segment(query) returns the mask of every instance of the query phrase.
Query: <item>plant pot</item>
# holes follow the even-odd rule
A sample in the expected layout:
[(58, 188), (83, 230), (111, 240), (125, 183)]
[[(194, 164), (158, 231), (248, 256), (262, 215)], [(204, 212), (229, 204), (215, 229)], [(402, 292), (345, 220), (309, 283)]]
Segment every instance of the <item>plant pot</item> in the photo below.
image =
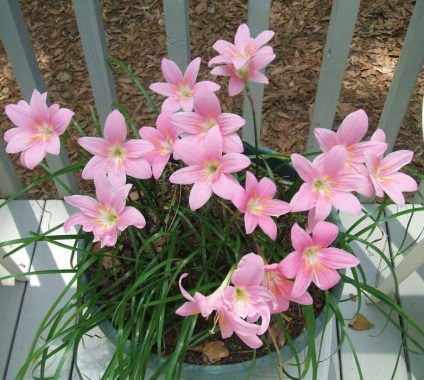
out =
[[(229, 379), (233, 380), (242, 379), (246, 379), (249, 373), (253, 374), (261, 374), (264, 370), (277, 365), (279, 358), (277, 352), (272, 352), (256, 359), (252, 369), (252, 361), (241, 362), (232, 364), (210, 365), (197, 365), (184, 363), (182, 366), (182, 379), (218, 379), (222, 380)], [(104, 321), (98, 326), (105, 335), (112, 343), (117, 344), (119, 337), (117, 330), (110, 321)], [(315, 338), (321, 333), (332, 314), (327, 312), (327, 314), (324, 306), (316, 317), (315, 332)], [(300, 335), (293, 339), (293, 347), (296, 352), (300, 352), (308, 346), (308, 331), (304, 330)], [(289, 180), (294, 182), (299, 178), (294, 168), (290, 165), (286, 164), (277, 170), (278, 174)], [(285, 362), (294, 356), (291, 346), (287, 344), (279, 349), (283, 362)], [(153, 370), (158, 370), (164, 363), (165, 360), (151, 354), (148, 365)], [(334, 299), (339, 300), (341, 296), (343, 287), (343, 283), (339, 282), (330, 292)], [(277, 165), (281, 165), (282, 160), (270, 157), (266, 158), (268, 165), (275, 168)], [(265, 148), (260, 148), (261, 154), (273, 155), (275, 152)], [(254, 154), (252, 147), (245, 147), (245, 154)], [(333, 220), (340, 226), (339, 220), (337, 215), (334, 211), (332, 215)], [(127, 340), (124, 350), (127, 352), (131, 344)]]

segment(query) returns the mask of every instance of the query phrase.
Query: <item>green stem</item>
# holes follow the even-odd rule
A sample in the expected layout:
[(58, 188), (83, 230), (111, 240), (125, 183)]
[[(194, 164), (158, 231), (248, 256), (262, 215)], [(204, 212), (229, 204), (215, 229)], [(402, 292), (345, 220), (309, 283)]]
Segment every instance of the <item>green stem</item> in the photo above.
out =
[[(54, 178), (54, 182), (55, 181), (63, 187), (70, 195), (74, 195), (74, 192), (61, 180), (58, 176)], [(50, 175), (54, 175), (54, 171), (53, 173), (48, 166), (43, 162), (40, 162), (40, 167), (41, 167)]]
[(249, 81), (248, 81), (246, 77), (245, 82), (245, 91), (251, 106), (252, 115), (253, 119), (254, 132), (255, 146), (256, 168), (255, 172), (257, 179), (259, 176), (259, 148), (258, 133), (258, 129), (256, 116), (256, 112), (254, 104), (254, 102), (250, 89)]

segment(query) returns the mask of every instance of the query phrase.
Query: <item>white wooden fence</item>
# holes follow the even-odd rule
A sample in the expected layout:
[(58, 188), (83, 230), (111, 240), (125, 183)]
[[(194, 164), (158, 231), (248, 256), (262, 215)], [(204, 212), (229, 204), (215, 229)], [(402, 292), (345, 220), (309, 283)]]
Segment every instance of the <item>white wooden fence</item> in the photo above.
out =
[[(360, 0), (334, 0), (324, 53), (307, 146), (307, 151), (315, 151), (317, 147), (313, 131), (317, 127), (332, 128), (345, 68), (360, 4)], [(417, 0), (393, 79), (380, 120), (379, 125), (386, 133), (390, 151), (393, 148), (413, 90), (424, 61), (424, 0)], [(102, 125), (116, 98), (115, 85), (107, 62), (108, 54), (104, 29), (101, 17), (101, 2), (97, 0), (73, 0), (73, 5), (92, 86), (96, 106)], [(18, 0), (0, 0), (0, 37), (12, 65), (23, 98), (29, 100), (34, 87), (43, 93), (47, 90), (39, 68), (22, 14)], [(168, 56), (184, 70), (190, 60), (190, 53), (188, 0), (163, 0), (167, 36)], [(253, 37), (269, 27), (271, 0), (249, 0), (247, 20)], [(4, 143), (0, 141), (0, 194), (6, 198), (22, 188), (9, 157), (5, 152)], [(52, 171), (56, 171), (68, 165), (69, 161), (66, 151), (62, 150), (59, 156), (46, 156), (47, 164)], [(254, 142), (253, 123), (245, 99), (244, 112), (247, 124), (243, 131), (243, 139), (249, 142)], [(259, 111), (262, 107), (263, 85), (252, 84), (253, 95)], [(60, 176), (67, 186), (77, 192), (77, 186), (73, 174)], [(60, 197), (65, 195), (61, 186), (57, 186)], [(262, 113), (258, 112), (259, 126)]]

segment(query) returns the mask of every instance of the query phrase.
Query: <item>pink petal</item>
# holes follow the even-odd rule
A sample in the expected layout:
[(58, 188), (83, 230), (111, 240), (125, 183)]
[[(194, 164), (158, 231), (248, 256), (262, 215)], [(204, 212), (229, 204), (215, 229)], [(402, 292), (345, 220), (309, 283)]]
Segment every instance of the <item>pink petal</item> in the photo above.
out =
[(413, 152), (409, 150), (399, 150), (391, 153), (382, 160), (380, 166), (385, 172), (385, 174), (391, 174), (401, 169), (405, 165), (409, 164), (413, 157)]
[(242, 257), (237, 266), (237, 269), (233, 273), (231, 278), (231, 282), (237, 287), (244, 287), (257, 286), (261, 284), (265, 273), (264, 268), (264, 263), (262, 258), (258, 255), (254, 253), (249, 253)]
[(181, 109), (180, 100), (174, 97), (169, 97), (163, 102), (161, 110), (162, 112), (173, 113)]
[(245, 84), (244, 80), (234, 75), (233, 74), (230, 78), (228, 88), (229, 96), (233, 96), (237, 95), (243, 91), (245, 86)]
[(246, 48), (250, 41), (250, 32), (249, 27), (245, 24), (241, 24), (238, 28), (236, 32), (234, 42), (235, 40), (235, 46), (241, 51), (242, 51)]
[(61, 145), (60, 144), (60, 140), (58, 134), (54, 133), (46, 140), (44, 144), (44, 148), (46, 152), (51, 154), (58, 155), (60, 152)]
[(313, 276), (312, 280), (315, 284), (316, 286), (322, 290), (326, 290), (331, 288), (337, 284), (340, 280), (340, 276), (338, 272), (336, 270), (328, 268), (324, 266), (320, 266), (313, 274)]
[(292, 291), (292, 296), (295, 297), (299, 297), (303, 295), (307, 290), (311, 283), (313, 279), (313, 274), (311, 268), (307, 268), (307, 269), (301, 271), (297, 274)]
[(267, 84), (269, 83), (268, 78), (262, 73), (258, 71), (249, 71), (248, 75), (248, 79), (252, 82), (258, 83)]
[(254, 38), (254, 45), (258, 47), (263, 45), (270, 41), (274, 35), (275, 33), (267, 30), (260, 33), (258, 36)]
[(105, 157), (109, 155), (109, 150), (111, 147), (111, 143), (102, 138), (98, 137), (82, 137), (78, 139), (78, 144), (84, 148), (86, 150), (92, 154), (98, 156), (103, 156)]
[(107, 169), (107, 158), (105, 157), (97, 156), (93, 156), (89, 161), (84, 168), (81, 175), (83, 179), (93, 179), (96, 173), (100, 171), (104, 171), (104, 173)]
[(178, 89), (174, 84), (172, 84), (160, 82), (161, 83), (154, 83), (149, 86), (150, 89), (155, 92), (161, 95), (168, 97), (173, 97)]
[(340, 143), (336, 133), (335, 132), (325, 128), (316, 128), (314, 131), (315, 136), (318, 142), (320, 147), (323, 152), (328, 152), (331, 148)]
[[(204, 158), (209, 159), (215, 159), (222, 160), (223, 166), (222, 170), (227, 173), (235, 167), (243, 166), (246, 160), (237, 156), (243, 156), (234, 152), (229, 158), (222, 159), (222, 136), (218, 126), (216, 124), (206, 133), (204, 141), (204, 149), (205, 153)], [(233, 155), (237, 154), (235, 161)]]
[(243, 188), (239, 188), (233, 192), (233, 195), (231, 200), (234, 205), (243, 213), (246, 212), (247, 202), (246, 193), (244, 189)]
[(163, 58), (162, 61), (162, 71), (165, 79), (168, 83), (177, 85), (177, 87), (179, 82), (181, 84), (184, 83), (184, 79), (182, 73), (180, 69), (175, 62), (172, 61), (165, 58)]
[(301, 256), (302, 255), (295, 251), (290, 253), (287, 257), (283, 259), (279, 265), (279, 269), (285, 278), (295, 278), (297, 275), (301, 270), (303, 263)]
[[(322, 221), (326, 219), (330, 213), (332, 208), (332, 202), (329, 200), (324, 196), (318, 195), (317, 198), (315, 206), (315, 218), (320, 221)], [(341, 193), (337, 193), (335, 194), (339, 194)]]
[(290, 212), (290, 204), (286, 202), (280, 200), (274, 199), (269, 199), (267, 200), (262, 202), (262, 205), (267, 215), (275, 216), (279, 216), (287, 213)]
[(183, 132), (191, 134), (197, 134), (203, 131), (203, 127), (200, 126), (205, 122), (205, 118), (201, 115), (194, 112), (177, 112), (179, 113), (172, 114), (169, 118), (172, 124), (179, 128)]
[(196, 83), (193, 87), (193, 91), (196, 92), (200, 90), (200, 91), (204, 91), (206, 89), (210, 91), (214, 92), (218, 91), (221, 87), (217, 83), (210, 81), (203, 81)]
[(241, 139), (239, 135), (235, 132), (222, 136), (222, 151), (225, 153), (242, 153), (244, 150), (243, 144)]
[(41, 145), (42, 144), (37, 144), (30, 147), (21, 153), (20, 159), (23, 166), (31, 170), (41, 162), (44, 158), (46, 154), (46, 152)]
[(187, 68), (185, 72), (184, 78), (189, 86), (193, 87), (196, 81), (198, 74), (200, 66), (201, 60), (202, 59), (198, 57), (191, 61)]
[(229, 113), (221, 113), (216, 119), (222, 134), (225, 135), (234, 132), (238, 130), (244, 125), (245, 125), (245, 120), (241, 117), (235, 114)]
[(79, 208), (82, 212), (88, 216), (93, 217), (97, 217), (98, 214), (96, 210), (98, 203), (96, 200), (90, 197), (81, 195), (75, 195), (71, 196), (65, 196), (64, 199), (67, 203), (75, 207)]
[(96, 191), (96, 195), (99, 202), (100, 203), (104, 205), (110, 205), (114, 192), (112, 187), (107, 177), (105, 172), (100, 171), (94, 175), (94, 182)]
[[(111, 187), (113, 191), (113, 195), (112, 196), (109, 203), (105, 203), (103, 204), (109, 206), (114, 209), (115, 209), (116, 213), (120, 214), (124, 210), (126, 203), (127, 197), (130, 191), (132, 186), (131, 184), (127, 184), (118, 188), (113, 188), (109, 181), (109, 186)], [(96, 188), (96, 190), (96, 196), (98, 193)], [(101, 200), (98, 197), (99, 201)]]
[(291, 231), (291, 238), (292, 244), (296, 252), (303, 253), (306, 249), (314, 244), (313, 240), (309, 234), (305, 231), (296, 223), (292, 226)]
[(318, 174), (313, 166), (309, 160), (302, 156), (298, 154), (292, 154), (291, 157), (292, 163), (300, 177), (306, 182), (312, 184), (318, 176)]
[(71, 121), (71, 120), (74, 115), (74, 111), (73, 113), (70, 109), (62, 108), (57, 110), (54, 114), (51, 119), (51, 122), (54, 127), (55, 132), (59, 135), (61, 135), (66, 129)]
[(190, 165), (197, 165), (204, 166), (204, 160), (206, 153), (204, 147), (204, 137), (195, 135), (195, 136), (188, 135), (190, 136), (186, 136), (179, 141), (178, 144), (174, 145), (174, 157), (178, 156), (178, 159), (181, 159), (185, 164)]
[(5, 132), (4, 137), (5, 141), (8, 142), (6, 148), (6, 152), (11, 154), (20, 152), (27, 149), (36, 143), (32, 139), (33, 135), (32, 133), (22, 129), (23, 128), (13, 128)]
[(104, 136), (106, 140), (112, 144), (119, 143), (121, 144), (124, 143), (127, 135), (127, 129), (125, 119), (123, 115), (117, 110), (113, 110), (108, 116), (105, 123), (104, 132)]
[(23, 128), (27, 130), (32, 130), (31, 126), (33, 122), (31, 115), (31, 110), (28, 104), (25, 101), (25, 106), (21, 105), (10, 104), (5, 106), (5, 112), (14, 125), (20, 128)]
[(207, 183), (202, 181), (198, 181), (194, 183), (189, 196), (189, 200), (190, 210), (194, 211), (200, 208), (211, 198), (212, 192), (210, 185)]
[(224, 66), (220, 66), (216, 67), (211, 70), (211, 74), (214, 75), (218, 76), (220, 75), (225, 76), (229, 76), (234, 75), (234, 70), (230, 67), (226, 65)]
[(310, 185), (304, 182), (301, 186), (298, 192), (295, 194), (290, 202), (290, 208), (291, 212), (305, 211), (309, 210), (315, 206), (316, 202), (316, 197)]
[(218, 40), (213, 44), (212, 48), (222, 54), (223, 53), (229, 48), (230, 48), (234, 45), (224, 40)]
[(86, 215), (81, 212), (76, 212), (68, 217), (64, 223), (63, 229), (67, 234), (70, 230), (72, 226), (77, 225), (84, 225), (90, 222), (91, 221)]
[(334, 207), (342, 211), (344, 211), (350, 213), (354, 215), (360, 215), (361, 211), (361, 205), (359, 201), (356, 196), (350, 193), (348, 193), (336, 192), (332, 200)]
[(180, 104), (183, 111), (188, 112), (192, 111), (194, 106), (194, 99), (192, 96), (188, 98), (184, 98), (180, 100)]
[(168, 155), (158, 155), (153, 161), (151, 165), (152, 167), (152, 172), (155, 179), (159, 179), (161, 176), (165, 167), (169, 160), (170, 156)]
[(30, 104), (32, 115), (33, 121), (37, 121), (37, 125), (41, 121), (45, 123), (50, 123), (50, 119), (48, 109), (46, 102), (47, 98), (47, 93), (40, 94), (37, 90), (34, 90), (31, 97)]
[(191, 166), (180, 169), (171, 175), (169, 179), (170, 182), (176, 184), (192, 184), (202, 178), (201, 174), (198, 173), (202, 170), (202, 167), (196, 166)]
[(417, 182), (410, 176), (406, 174), (398, 172), (390, 176), (390, 180), (397, 185), (400, 191), (411, 192), (417, 191), (418, 187)]
[(361, 109), (349, 114), (346, 118), (345, 118), (340, 126), (337, 131), (337, 135), (339, 139), (340, 143), (346, 146), (352, 145), (358, 143), (365, 135), (368, 129), (368, 118), (364, 110)]
[(215, 118), (221, 114), (221, 107), (219, 101), (217, 97), (213, 92), (209, 91), (204, 91), (196, 95), (194, 102), (194, 108), (197, 113), (201, 115), (206, 119), (210, 117)]
[(337, 226), (331, 223), (323, 221), (319, 221), (316, 225), (313, 231), (313, 244), (324, 247), (328, 247), (337, 237), (339, 231)]
[(119, 219), (117, 225), (116, 225), (118, 229), (122, 231), (123, 230), (127, 228), (128, 226), (133, 225), (138, 228), (142, 228), (145, 226), (146, 222), (144, 217), (139, 210), (135, 209), (134, 207), (128, 206), (124, 208), (124, 209), (119, 215)]
[(258, 219), (259, 223), (259, 225), (264, 232), (273, 240), (275, 240), (277, 236), (277, 228), (276, 224), (273, 219), (269, 216), (265, 215), (260, 215)]
[(147, 179), (151, 178), (152, 174), (152, 170), (150, 165), (145, 158), (136, 158), (134, 159), (128, 159), (125, 163), (125, 170), (126, 174), (132, 177), (140, 179)]
[(126, 150), (125, 156), (128, 158), (138, 158), (153, 150), (155, 148), (154, 147), (151, 142), (140, 140), (133, 139), (124, 143), (122, 146), (123, 149)]
[(346, 148), (340, 145), (336, 145), (328, 152), (324, 154), (324, 170), (326, 175), (334, 176), (342, 172), (344, 172), (347, 155)]
[(223, 173), (234, 173), (242, 170), (246, 168), (250, 165), (251, 162), (249, 158), (242, 154), (238, 153), (229, 153), (222, 156), (222, 166), (221, 168)]
[(252, 212), (247, 211), (244, 216), (245, 228), (246, 234), (251, 234), (257, 226), (258, 224), (258, 216), (255, 214), (250, 213)]
[(260, 180), (260, 181), (258, 185), (258, 198), (261, 199), (269, 198), (273, 198), (275, 194), (277, 189), (275, 183), (270, 179), (266, 177), (265, 177)]
[(329, 247), (331, 248), (324, 248), (320, 250), (319, 255), (320, 263), (329, 268), (335, 269), (348, 268), (356, 266), (360, 264), (360, 260), (353, 255), (342, 250), (337, 248)]
[(231, 200), (235, 190), (239, 190), (240, 186), (238, 182), (232, 175), (223, 173), (216, 179), (211, 183), (211, 188), (212, 192), (224, 199)]
[(384, 191), (399, 207), (403, 207), (405, 204), (405, 199), (401, 191), (396, 183), (390, 182), (380, 182), (381, 187)]

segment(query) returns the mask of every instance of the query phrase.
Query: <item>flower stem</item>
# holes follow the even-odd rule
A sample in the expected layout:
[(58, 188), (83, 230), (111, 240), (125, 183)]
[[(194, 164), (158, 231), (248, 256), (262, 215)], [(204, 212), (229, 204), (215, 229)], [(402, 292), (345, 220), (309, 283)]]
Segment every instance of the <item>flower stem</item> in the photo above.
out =
[(256, 116), (256, 112), (254, 104), (254, 102), (250, 89), (249, 81), (245, 78), (245, 91), (251, 106), (252, 115), (253, 119), (255, 146), (256, 167), (255, 174), (258, 179), (259, 173), (259, 148), (258, 133), (258, 129)]

